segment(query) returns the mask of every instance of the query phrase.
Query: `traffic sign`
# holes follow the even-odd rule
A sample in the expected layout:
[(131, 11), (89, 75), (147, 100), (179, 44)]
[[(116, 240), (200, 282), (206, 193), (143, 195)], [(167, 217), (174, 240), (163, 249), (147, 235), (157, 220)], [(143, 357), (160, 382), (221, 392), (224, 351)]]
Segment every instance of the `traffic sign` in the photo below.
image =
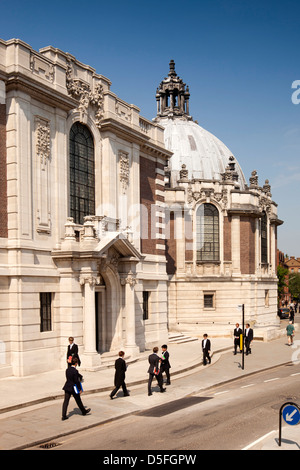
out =
[(278, 445), (281, 446), (282, 423), (282, 417), (286, 423), (290, 425), (296, 425), (299, 423), (300, 419), (300, 410), (299, 406), (295, 403), (291, 402), (285, 402), (281, 407), (279, 413), (279, 434)]
[(300, 419), (300, 411), (297, 405), (293, 404), (292, 404), (285, 406), (282, 411), (282, 415), (285, 422), (290, 425), (296, 425), (299, 423)]

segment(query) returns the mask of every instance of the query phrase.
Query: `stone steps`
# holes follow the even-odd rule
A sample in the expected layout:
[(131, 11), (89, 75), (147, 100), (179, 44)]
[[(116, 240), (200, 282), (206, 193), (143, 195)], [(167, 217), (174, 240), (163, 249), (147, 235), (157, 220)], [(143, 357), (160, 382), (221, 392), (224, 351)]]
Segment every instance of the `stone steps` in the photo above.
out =
[(178, 344), (182, 343), (186, 343), (190, 342), (199, 341), (199, 339), (195, 337), (193, 337), (186, 335), (183, 333), (169, 333), (169, 335), (168, 340), (169, 344), (174, 343)]

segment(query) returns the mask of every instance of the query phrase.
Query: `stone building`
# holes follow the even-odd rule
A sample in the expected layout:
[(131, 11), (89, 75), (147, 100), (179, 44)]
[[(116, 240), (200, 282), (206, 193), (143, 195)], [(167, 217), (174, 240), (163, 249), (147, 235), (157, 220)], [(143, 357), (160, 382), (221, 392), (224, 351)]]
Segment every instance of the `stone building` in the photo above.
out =
[(205, 332), (227, 336), (240, 314), (236, 306), (245, 302), (247, 318), (265, 337), (276, 328), (276, 228), (280, 224), (267, 180), (260, 188), (256, 171), (252, 175), (248, 186), (238, 163), (224, 144), (197, 124), (189, 114), (189, 90), (177, 75), (172, 60), (169, 74), (157, 91), (157, 117), (152, 121), (143, 118), (138, 107), (127, 103), (112, 92), (110, 80), (67, 53), (50, 46), (36, 51), (19, 39), (0, 42), (0, 376), (22, 376), (65, 367), (68, 337), (72, 335), (79, 346), (82, 369), (98, 370), (122, 348), (128, 356), (134, 357), (151, 345), (167, 341), (169, 331), (192, 332), (200, 337)]
[[(111, 91), (111, 82), (92, 68), (78, 61), (74, 56), (52, 47), (46, 47), (38, 52), (20, 40), (13, 39), (8, 41), (0, 40), (0, 163), (1, 167), (0, 206), (0, 375), (26, 375), (66, 366), (67, 338), (72, 335), (79, 346), (82, 367), (89, 369), (99, 368), (109, 355), (124, 348), (128, 357), (135, 355), (153, 341), (161, 342), (167, 340), (167, 283), (164, 234), (158, 209), (164, 204), (164, 168), (171, 153), (164, 148), (163, 127), (142, 117), (137, 106), (128, 104)], [(152, 239), (151, 234), (151, 225), (157, 228)], [(141, 232), (141, 219), (143, 219), (143, 238)]]
[(204, 129), (190, 116), (189, 107), (190, 92), (187, 86), (177, 74), (172, 59), (168, 75), (160, 84), (156, 92), (157, 116), (153, 121), (165, 127), (165, 147), (173, 152), (166, 168), (167, 185), (165, 194), (166, 212), (166, 244), (167, 270), (169, 278), (168, 293), (168, 317), (170, 329), (198, 334), (206, 332), (215, 335), (225, 335), (232, 331), (236, 321), (241, 321), (240, 305), (244, 304), (246, 320), (254, 326), (256, 335), (267, 338), (275, 334), (278, 328), (277, 311), (277, 276), (276, 272), (277, 228), (282, 222), (278, 220), (276, 203), (272, 199), (271, 188), (268, 180), (260, 187), (257, 171), (253, 171), (248, 184), (239, 165), (230, 151), (219, 139)]

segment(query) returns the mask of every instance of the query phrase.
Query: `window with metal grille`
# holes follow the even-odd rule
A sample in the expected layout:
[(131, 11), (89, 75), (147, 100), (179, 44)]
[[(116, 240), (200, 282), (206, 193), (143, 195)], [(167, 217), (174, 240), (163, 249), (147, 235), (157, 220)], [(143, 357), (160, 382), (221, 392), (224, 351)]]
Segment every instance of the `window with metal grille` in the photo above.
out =
[(197, 211), (196, 218), (197, 240), (197, 261), (219, 261), (219, 214), (218, 210), (214, 205), (210, 204), (202, 204)]
[(214, 294), (204, 294), (204, 308), (214, 308)]
[(43, 332), (47, 331), (51, 331), (52, 327), (51, 310), (52, 297), (52, 293), (40, 293), (40, 331)]
[(149, 296), (150, 292), (146, 291), (143, 291), (143, 320), (145, 320), (149, 319)]
[(261, 220), (261, 262), (264, 263), (268, 263), (268, 245), (267, 226), (267, 216), (265, 212), (263, 212)]
[(73, 217), (75, 223), (79, 224), (83, 224), (85, 215), (95, 215), (95, 176), (94, 153), (94, 147), (93, 138), (88, 128), (80, 123), (76, 122), (72, 127), (70, 131), (70, 137), (69, 141), (70, 147), (69, 163), (70, 167), (70, 216)]

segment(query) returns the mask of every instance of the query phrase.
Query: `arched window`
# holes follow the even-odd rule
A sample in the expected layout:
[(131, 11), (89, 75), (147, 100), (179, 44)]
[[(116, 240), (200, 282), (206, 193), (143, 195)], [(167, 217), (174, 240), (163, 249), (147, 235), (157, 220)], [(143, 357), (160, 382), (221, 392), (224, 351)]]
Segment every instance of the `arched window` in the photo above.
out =
[(70, 169), (70, 216), (74, 218), (74, 223), (83, 224), (85, 215), (95, 215), (95, 184), (94, 145), (92, 135), (87, 127), (77, 122), (72, 127), (70, 131), (70, 153), (69, 157)]
[(197, 209), (196, 219), (197, 241), (197, 261), (219, 261), (220, 254), (219, 253), (219, 214), (218, 210), (214, 205), (210, 204), (203, 204)]
[(262, 213), (261, 222), (261, 262), (264, 263), (268, 263), (268, 241), (267, 230), (268, 232), (267, 225), (267, 216), (265, 212)]

